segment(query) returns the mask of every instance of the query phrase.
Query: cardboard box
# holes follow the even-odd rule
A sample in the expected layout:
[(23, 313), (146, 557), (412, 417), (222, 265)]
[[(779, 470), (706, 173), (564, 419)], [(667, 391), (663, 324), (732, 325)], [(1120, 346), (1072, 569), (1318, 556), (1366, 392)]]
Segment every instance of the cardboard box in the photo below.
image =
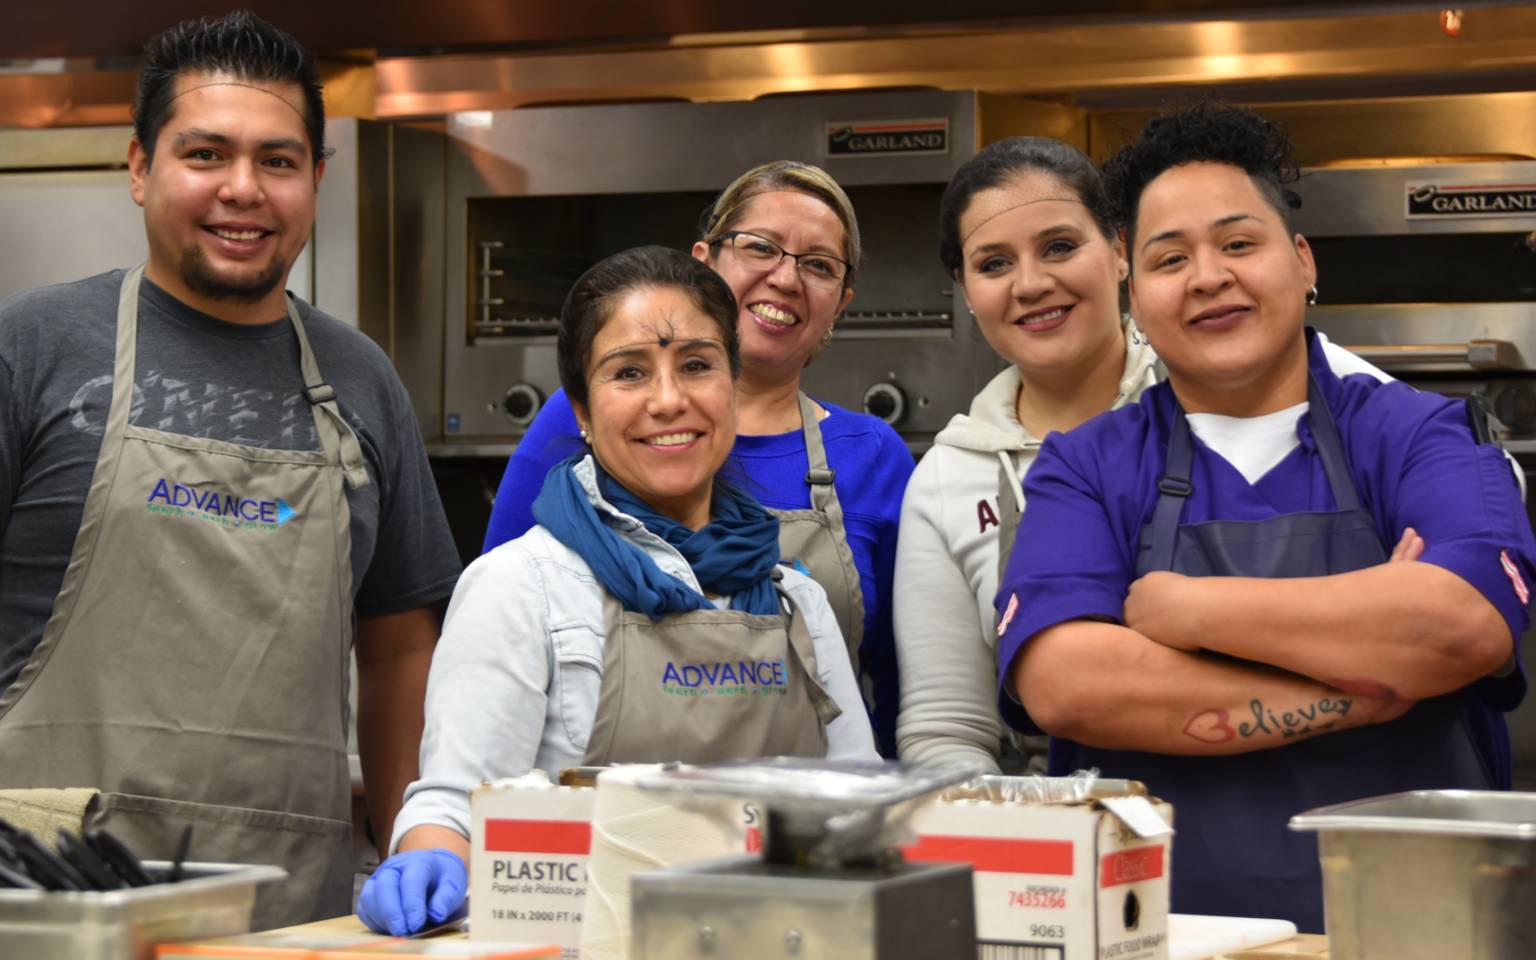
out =
[[(564, 960), (578, 960), (587, 895), (593, 814), (597, 797), (590, 770), (563, 771), (561, 786), (551, 786), (542, 773), (483, 784), (470, 793), (472, 821), (469, 896), (470, 941), (486, 940), (560, 944)], [(761, 845), (756, 812), (749, 803), (740, 805), (740, 850), (754, 853)], [(728, 803), (721, 807), (735, 817)]]
[(910, 860), (964, 862), (973, 864), (978, 956), (982, 960), (1166, 960), (1172, 806), (1129, 792), (1082, 802), (1018, 803), (1001, 800), (1010, 778), (988, 778), (986, 788), (951, 791), (922, 802), (909, 821), (919, 838), (905, 852)]
[(532, 776), (483, 784), (471, 793), (472, 822), (469, 895), (471, 939), (558, 943), (566, 960), (576, 960), (587, 887), (587, 867), (595, 789), (590, 786), (552, 786)]

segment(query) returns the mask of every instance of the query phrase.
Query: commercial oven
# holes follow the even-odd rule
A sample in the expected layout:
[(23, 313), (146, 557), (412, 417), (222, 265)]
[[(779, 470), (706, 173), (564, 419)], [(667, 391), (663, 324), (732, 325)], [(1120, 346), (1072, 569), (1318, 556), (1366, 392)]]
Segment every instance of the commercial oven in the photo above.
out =
[[(1420, 388), (1455, 396), (1482, 396), (1493, 414), (1495, 433), (1526, 473), (1528, 512), (1536, 501), (1536, 160), (1498, 156), (1477, 162), (1361, 161), (1306, 169), (1297, 190), (1303, 200), (1296, 224), (1311, 245), (1318, 265), (1319, 303), (1309, 310), (1309, 322), (1393, 375)], [(1536, 790), (1536, 707), (1530, 698), (1510, 719), (1516, 762), (1516, 789)], [(1536, 653), (1536, 630), (1521, 638), (1527, 664)]]
[[(859, 218), (865, 253), (851, 306), (836, 328), (832, 345), (807, 368), (803, 386), (813, 395), (850, 409), (871, 411), (893, 424), (920, 451), (996, 370), (1000, 363), (981, 338), (937, 256), (939, 199), (950, 176), (978, 149), (984, 94), (906, 91), (844, 95), (784, 96), (749, 102), (625, 104), (456, 113), (447, 117), (442, 441), (431, 448), (440, 456), (509, 450), (557, 385), (554, 336), (559, 305), (577, 275), (604, 256), (634, 245), (656, 243), (687, 250), (696, 238), (700, 216), (721, 188), (755, 165), (783, 158), (822, 165), (847, 189)], [(999, 97), (988, 117), (990, 136), (1002, 135), (1002, 126), (1066, 136), (1085, 128), (1077, 113), (1055, 105), (1006, 103)]]

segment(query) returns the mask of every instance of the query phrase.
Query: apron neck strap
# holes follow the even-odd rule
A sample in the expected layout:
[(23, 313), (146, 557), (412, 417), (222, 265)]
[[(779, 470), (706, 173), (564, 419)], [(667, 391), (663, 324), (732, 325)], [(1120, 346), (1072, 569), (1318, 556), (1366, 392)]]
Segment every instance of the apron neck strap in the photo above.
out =
[(141, 263), (127, 272), (121, 284), (116, 322), (116, 342), (111, 404), (103, 438), (120, 436), (124, 433), (130, 418), (133, 396), (136, 361), (136, 342), (139, 295), (145, 264)]
[(1175, 398), (1173, 419), (1164, 472), (1157, 482), (1159, 493), (1151, 524), (1150, 571), (1164, 571), (1172, 569), (1173, 556), (1177, 540), (1177, 531), (1185, 504), (1193, 489), (1190, 481), (1193, 451), (1189, 424), (1181, 406)]
[(297, 311), (294, 298), (290, 295), (285, 296), (287, 311), (300, 347), (301, 370), (305, 385), (305, 396), (314, 409), (317, 429), (323, 449), (330, 454), (339, 456), (348, 488), (355, 491), (369, 485), (360, 444), (355, 432), (339, 410), (334, 387), (323, 380), (304, 326)]
[(802, 419), (802, 429), (807, 453), (808, 467), (806, 478), (813, 507), (824, 512), (838, 508), (833, 485), (836, 473), (828, 465), (816, 407), (805, 392), (801, 391), (798, 395), (798, 403)]
[(1308, 384), (1309, 420), (1312, 435), (1338, 510), (1348, 511), (1360, 509), (1358, 493), (1349, 473), (1348, 462), (1336, 423), (1315, 379), (1309, 374)]

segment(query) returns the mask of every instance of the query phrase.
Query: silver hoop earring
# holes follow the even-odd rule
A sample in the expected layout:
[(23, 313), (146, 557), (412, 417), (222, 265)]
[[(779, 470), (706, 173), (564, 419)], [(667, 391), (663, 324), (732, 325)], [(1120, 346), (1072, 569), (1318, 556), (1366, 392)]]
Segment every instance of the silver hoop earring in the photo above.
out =
[(1305, 302), (1308, 306), (1315, 305), (1318, 301), (1319, 295), (1317, 285), (1312, 285), (1305, 295)]

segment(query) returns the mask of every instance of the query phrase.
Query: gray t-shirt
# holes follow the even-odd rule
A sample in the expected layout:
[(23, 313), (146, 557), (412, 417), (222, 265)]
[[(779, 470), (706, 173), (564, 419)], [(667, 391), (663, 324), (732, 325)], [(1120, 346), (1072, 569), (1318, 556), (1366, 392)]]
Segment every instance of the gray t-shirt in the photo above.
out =
[[(70, 557), (97, 458), (111, 397), (117, 305), (123, 270), (26, 292), (0, 303), (0, 534), (0, 690), (11, 684), (40, 640)], [(460, 568), (407, 393), (384, 353), (361, 332), (300, 302), (298, 308), (322, 375), (336, 390), (340, 409), (359, 437), (371, 484), (348, 493), (355, 610), (363, 616), (400, 612), (438, 602), (450, 596)], [(142, 281), (132, 423), (157, 430), (275, 449), (320, 449), (312, 415), (303, 393), (297, 337), (287, 316), (256, 326), (230, 324), (192, 309), (147, 280)]]

